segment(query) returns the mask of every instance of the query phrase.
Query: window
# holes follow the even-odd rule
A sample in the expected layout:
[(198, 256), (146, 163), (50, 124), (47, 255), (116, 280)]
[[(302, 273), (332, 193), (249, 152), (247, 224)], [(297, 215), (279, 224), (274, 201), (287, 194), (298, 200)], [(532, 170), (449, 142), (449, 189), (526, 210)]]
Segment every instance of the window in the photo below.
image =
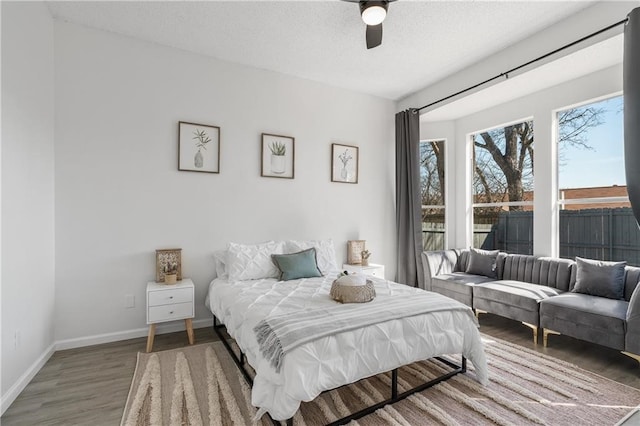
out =
[(512, 253), (533, 254), (533, 158), (534, 140), (533, 121), (525, 121), (477, 133), (471, 135), (473, 146), (473, 247), (487, 249), (497, 249)]
[(441, 250), (445, 248), (445, 151), (444, 140), (437, 140), (433, 141), (420, 141), (420, 166), (421, 188), (422, 218), (423, 246), (425, 250)]
[(624, 260), (633, 265), (640, 265), (640, 234), (630, 207), (626, 186), (623, 150), (623, 96), (619, 96), (557, 112), (558, 132), (558, 164), (559, 244), (561, 257), (571, 258), (575, 256), (604, 260)]

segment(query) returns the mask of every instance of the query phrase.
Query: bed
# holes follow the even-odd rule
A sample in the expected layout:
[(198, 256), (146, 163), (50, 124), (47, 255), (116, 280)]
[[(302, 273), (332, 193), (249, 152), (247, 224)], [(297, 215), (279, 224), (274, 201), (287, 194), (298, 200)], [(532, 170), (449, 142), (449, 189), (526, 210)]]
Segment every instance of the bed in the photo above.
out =
[[(222, 272), (218, 269), (218, 277), (210, 283), (206, 304), (213, 314), (216, 324), (224, 324), (228, 333), (236, 342), (247, 361), (255, 371), (252, 390), (252, 404), (259, 408), (259, 415), (268, 412), (273, 420), (290, 420), (303, 402), (312, 400), (322, 392), (418, 361), (446, 354), (463, 354), (463, 367), (456, 372), (464, 371), (464, 364), (468, 358), (474, 365), (477, 379), (482, 385), (488, 382), (486, 361), (476, 319), (469, 307), (460, 303), (455, 309), (442, 310), (375, 323), (371, 325), (321, 337), (293, 348), (284, 355), (281, 368), (274, 368), (273, 363), (264, 356), (254, 330), (266, 318), (316, 311), (320, 309), (333, 309), (338, 304), (329, 297), (331, 285), (339, 273), (329, 252), (329, 262), (322, 262), (322, 251), (320, 247), (318, 258), (323, 276), (282, 281), (272, 277), (255, 278), (266, 272), (233, 274), (233, 265)], [(436, 304), (452, 302), (444, 296), (371, 276), (377, 295), (374, 300), (363, 305), (381, 308), (395, 300), (414, 297), (427, 297)], [(255, 263), (255, 256), (247, 255), (252, 260), (244, 265)], [(276, 251), (286, 252), (285, 244)], [(226, 254), (226, 260), (235, 255)], [(265, 252), (274, 250), (272, 245)]]

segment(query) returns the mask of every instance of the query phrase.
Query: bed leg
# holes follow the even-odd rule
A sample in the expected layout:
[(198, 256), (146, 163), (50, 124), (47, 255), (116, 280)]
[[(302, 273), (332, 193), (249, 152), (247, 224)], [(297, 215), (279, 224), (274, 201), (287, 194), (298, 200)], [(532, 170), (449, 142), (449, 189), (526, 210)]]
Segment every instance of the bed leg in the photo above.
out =
[(467, 361), (466, 357), (463, 356), (462, 359), (461, 368), (461, 372), (464, 373), (467, 371)]
[(242, 352), (240, 352), (240, 363), (244, 365), (244, 353)]
[(397, 391), (398, 368), (392, 370), (392, 381), (391, 388), (392, 386), (391, 393), (391, 397), (392, 399), (396, 399), (398, 394)]

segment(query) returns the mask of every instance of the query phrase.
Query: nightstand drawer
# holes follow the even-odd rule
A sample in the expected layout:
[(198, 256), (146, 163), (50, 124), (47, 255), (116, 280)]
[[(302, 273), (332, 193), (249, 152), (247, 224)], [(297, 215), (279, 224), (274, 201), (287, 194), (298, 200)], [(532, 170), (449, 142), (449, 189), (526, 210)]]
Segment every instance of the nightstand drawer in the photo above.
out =
[(367, 275), (383, 279), (385, 278), (385, 269), (384, 265), (378, 264), (370, 264), (366, 266), (358, 265), (343, 264), (342, 269), (350, 273), (354, 273)]
[(367, 270), (364, 273), (375, 277), (384, 278), (384, 268), (379, 268), (375, 267), (377, 268), (372, 268)]
[(169, 305), (155, 306), (150, 306), (148, 309), (148, 323), (161, 322), (182, 319), (193, 317), (193, 302), (187, 302), (185, 303), (181, 303)]
[(148, 307), (156, 306), (189, 302), (191, 302), (193, 298), (193, 290), (189, 288), (176, 288), (178, 289), (173, 289), (153, 291), (149, 292), (148, 297)]

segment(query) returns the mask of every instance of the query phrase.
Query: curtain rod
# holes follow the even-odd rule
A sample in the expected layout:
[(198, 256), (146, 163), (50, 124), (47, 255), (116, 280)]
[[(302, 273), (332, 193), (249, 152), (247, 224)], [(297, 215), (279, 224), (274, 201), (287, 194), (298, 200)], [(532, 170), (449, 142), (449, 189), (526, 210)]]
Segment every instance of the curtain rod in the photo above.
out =
[(502, 77), (509, 78), (509, 74), (514, 72), (534, 63), (542, 60), (559, 52), (574, 46), (618, 26), (628, 22), (628, 18), (625, 19), (610, 25), (606, 27), (561, 47), (527, 62), (497, 75), (474, 85), (459, 91), (433, 102), (416, 109), (419, 111), (437, 104), (474, 89), (478, 87)]

